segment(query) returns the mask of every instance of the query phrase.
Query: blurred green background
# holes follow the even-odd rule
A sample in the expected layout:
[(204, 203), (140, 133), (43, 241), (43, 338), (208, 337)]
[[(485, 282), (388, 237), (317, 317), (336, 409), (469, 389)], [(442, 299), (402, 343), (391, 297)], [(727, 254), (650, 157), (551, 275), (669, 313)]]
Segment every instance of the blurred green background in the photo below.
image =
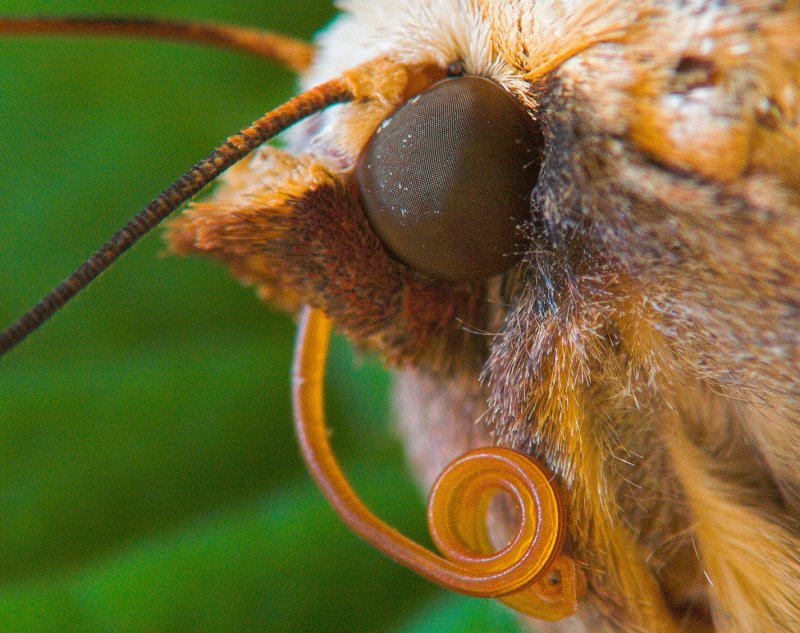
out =
[[(293, 330), (291, 319), (271, 311), (210, 262), (164, 257), (162, 237), (153, 234), (60, 315), (0, 363), (0, 632), (332, 631), (516, 631), (514, 617), (492, 602), (468, 599), (440, 591), (377, 554), (343, 528), (307, 476), (295, 448), (288, 397), (288, 376)], [(183, 45), (113, 40), (25, 38), (0, 39), (0, 269), (0, 322), (9, 323), (43, 295), (148, 200), (219, 141), (293, 94), (294, 77), (272, 64), (238, 54)], [(336, 449), (357, 487), (380, 514), (417, 539), (425, 539), (423, 506), (388, 422), (388, 376), (373, 359), (354, 359), (346, 343), (337, 339), (329, 366), (328, 405)], [(270, 28), (308, 38), (335, 15), (329, 0), (243, 2), (2, 0), (3, 14), (89, 13), (144, 14), (215, 19)]]

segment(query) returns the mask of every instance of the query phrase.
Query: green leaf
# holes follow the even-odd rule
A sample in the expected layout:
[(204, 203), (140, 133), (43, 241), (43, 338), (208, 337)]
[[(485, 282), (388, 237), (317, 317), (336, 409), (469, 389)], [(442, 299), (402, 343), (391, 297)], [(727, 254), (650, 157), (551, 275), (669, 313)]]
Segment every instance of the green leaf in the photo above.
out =
[(497, 602), (449, 594), (430, 601), (422, 608), (412, 614), (397, 628), (392, 630), (396, 633), (404, 633), (408, 631), (423, 631), (427, 633), (514, 633), (522, 630), (517, 616), (509, 609)]

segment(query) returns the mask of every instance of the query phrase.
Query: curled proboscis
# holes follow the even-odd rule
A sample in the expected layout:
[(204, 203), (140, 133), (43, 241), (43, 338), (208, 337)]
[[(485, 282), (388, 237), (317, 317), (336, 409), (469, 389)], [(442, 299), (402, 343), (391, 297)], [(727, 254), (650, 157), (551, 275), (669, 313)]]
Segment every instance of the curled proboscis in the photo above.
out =
[[(332, 453), (324, 417), (323, 394), (324, 368), (331, 328), (329, 319), (319, 311), (307, 307), (302, 316), (293, 372), (293, 393), (297, 434), (307, 466), (333, 507), (348, 526), (382, 552), (437, 584), (458, 592), (479, 597), (497, 597), (518, 610), (541, 619), (556, 620), (574, 613), (583, 585), (581, 574), (571, 559), (561, 553), (566, 513), (552, 478), (534, 461), (521, 453), (505, 448), (489, 448), (472, 451), (453, 461), (440, 476), (433, 488), (428, 509), (429, 526), (435, 543), (445, 556), (437, 555), (406, 537), (374, 515), (353, 490)], [(498, 549), (493, 543), (485, 517), (493, 499), (500, 491), (506, 493), (516, 505), (520, 517), (516, 533), (508, 544)]]

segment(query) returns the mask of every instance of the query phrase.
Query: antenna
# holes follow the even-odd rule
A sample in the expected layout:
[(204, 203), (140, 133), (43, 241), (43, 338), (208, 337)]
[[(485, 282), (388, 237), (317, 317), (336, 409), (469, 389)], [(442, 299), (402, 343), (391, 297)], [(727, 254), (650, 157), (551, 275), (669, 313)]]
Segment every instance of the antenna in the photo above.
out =
[(175, 20), (155, 18), (130, 18), (99, 16), (61, 17), (21, 16), (17, 17), (0, 17), (0, 35), (14, 36), (37, 35), (106, 36), (158, 39), (208, 45), (226, 49), (233, 49), (280, 62), (296, 71), (306, 70), (313, 59), (315, 48), (309, 43), (284, 35), (258, 29), (245, 28), (219, 23)]
[(340, 77), (312, 88), (281, 105), (228, 139), (196, 164), (148, 204), (67, 278), (30, 310), (0, 334), (0, 357), (10, 350), (41, 325), (106, 269), (142, 237), (228, 168), (241, 160), (260, 145), (297, 122), (333, 104), (350, 101), (355, 98), (348, 82)]

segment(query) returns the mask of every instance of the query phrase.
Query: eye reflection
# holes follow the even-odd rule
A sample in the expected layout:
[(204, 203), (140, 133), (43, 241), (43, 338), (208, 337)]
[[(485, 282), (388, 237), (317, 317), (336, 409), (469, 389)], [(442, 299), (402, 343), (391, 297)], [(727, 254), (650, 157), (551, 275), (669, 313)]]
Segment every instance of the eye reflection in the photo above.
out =
[(530, 197), (541, 168), (541, 134), (519, 103), (499, 85), (481, 76), (463, 76), (443, 80), (405, 103), (380, 125), (369, 141), (356, 167), (356, 177), (364, 208), (373, 227), (393, 256), (415, 269), (440, 277), (459, 280), (481, 280), (500, 273), (515, 265), (522, 256), (520, 225), (530, 218)]

